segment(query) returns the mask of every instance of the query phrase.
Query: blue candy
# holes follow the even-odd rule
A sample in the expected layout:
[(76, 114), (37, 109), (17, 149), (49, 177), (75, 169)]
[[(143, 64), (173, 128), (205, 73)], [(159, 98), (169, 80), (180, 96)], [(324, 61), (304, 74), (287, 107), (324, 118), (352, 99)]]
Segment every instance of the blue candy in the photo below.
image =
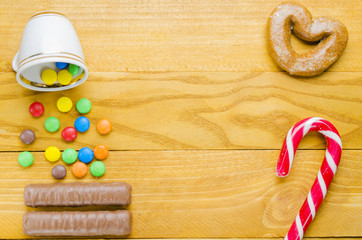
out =
[(93, 159), (94, 155), (93, 151), (89, 148), (87, 147), (83, 147), (85, 148), (81, 148), (78, 153), (78, 157), (80, 161), (86, 164), (90, 163)]
[(85, 132), (89, 129), (90, 125), (90, 121), (86, 117), (82, 116), (76, 119), (74, 123), (74, 127), (75, 127), (77, 131), (81, 132)]
[(59, 69), (63, 69), (67, 67), (68, 65), (68, 63), (61, 62), (57, 62), (55, 63), (57, 68)]

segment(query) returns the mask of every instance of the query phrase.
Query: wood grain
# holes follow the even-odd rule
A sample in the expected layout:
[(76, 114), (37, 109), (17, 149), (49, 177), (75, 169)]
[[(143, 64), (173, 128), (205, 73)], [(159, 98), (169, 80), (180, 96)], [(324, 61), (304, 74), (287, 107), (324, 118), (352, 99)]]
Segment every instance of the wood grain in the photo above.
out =
[[(83, 180), (76, 180), (69, 171), (64, 182), (127, 181), (133, 185), (133, 203), (129, 208), (134, 214), (133, 233), (129, 238), (148, 239), (211, 238), (215, 240), (234, 238), (265, 240), (283, 237), (303, 202), (320, 166), (325, 146), (323, 137), (317, 134), (309, 134), (301, 144), (290, 177), (281, 179), (275, 177), (274, 171), (281, 144), (289, 128), (296, 122), (306, 117), (319, 116), (330, 120), (339, 130), (343, 143), (342, 160), (325, 200), (306, 235), (309, 240), (351, 239), (362, 236), (362, 55), (362, 1), (299, 0), (313, 15), (334, 17), (346, 25), (349, 32), (349, 42), (341, 58), (323, 74), (314, 78), (294, 78), (279, 69), (268, 54), (265, 41), (265, 28), (266, 20), (273, 8), (283, 1), (261, 0), (218, 1), (214, 0), (186, 1), (165, 0), (133, 1), (103, 1), (7, 0), (0, 3), (0, 239), (27, 238), (22, 233), (22, 213), (35, 209), (25, 207), (23, 201), (23, 188), (27, 183), (55, 182), (50, 172), (55, 163), (46, 162), (43, 150), (51, 144), (62, 149), (106, 144), (110, 149), (110, 157), (104, 161), (107, 169), (105, 176), (97, 180), (88, 174)], [(66, 14), (73, 24), (81, 41), (90, 75), (86, 83), (72, 90), (56, 93), (40, 93), (26, 90), (17, 84), (11, 66), (12, 59), (19, 47), (22, 33), (29, 18), (35, 13), (44, 10), (54, 10)], [(74, 102), (83, 97), (90, 98), (94, 109), (87, 115), (91, 122), (91, 129), (86, 134), (79, 134), (75, 143), (66, 143), (60, 139), (60, 131), (51, 135), (42, 127), (47, 116), (59, 117), (62, 128), (73, 124), (78, 114), (74, 108), (68, 114), (60, 114), (54, 105), (60, 96), (69, 96)], [(33, 151), (36, 159), (32, 167), (23, 170), (17, 162), (18, 153), (24, 150)], [(109, 136), (99, 136), (94, 127), (100, 118), (109, 118), (115, 127)], [(24, 146), (19, 139), (20, 131), (30, 127), (37, 133), (37, 140), (31, 146)], [(42, 101), (46, 108), (44, 116), (39, 119), (32, 118), (28, 112), (29, 105), (35, 101)], [(297, 52), (303, 52), (313, 47), (292, 36), (292, 44)]]
[[(155, 149), (279, 149), (287, 132), (292, 125), (301, 119), (313, 116), (319, 116), (330, 120), (341, 133), (344, 149), (362, 149), (362, 81), (360, 73), (327, 73), (312, 79), (291, 78), (287, 74), (274, 72), (260, 73), (226, 73), (92, 73), (87, 83), (72, 90), (56, 93), (36, 93), (22, 88), (16, 83), (13, 73), (0, 73), (0, 151), (37, 150), (45, 150), (50, 144), (64, 149), (68, 147), (80, 148), (86, 146), (93, 147), (98, 144), (106, 144), (111, 150)], [(60, 136), (61, 130), (52, 134), (46, 131), (43, 125), (46, 118), (53, 115), (60, 119), (62, 128), (73, 125), (78, 113), (74, 108), (67, 114), (60, 113), (56, 108), (56, 100), (62, 96), (68, 96), (75, 102), (84, 96), (92, 100), (93, 110), (87, 115), (91, 122), (91, 128), (87, 133), (79, 134), (75, 143), (65, 143)], [(325, 142), (322, 136), (310, 133), (302, 143), (301, 148), (323, 149)], [(95, 129), (95, 124), (102, 118), (108, 118), (113, 122), (114, 130), (108, 137), (100, 136)], [(46, 107), (45, 115), (38, 119), (32, 118), (28, 111), (29, 105), (35, 101), (42, 101)], [(22, 144), (19, 138), (21, 131), (27, 128), (34, 129), (37, 136), (36, 142), (28, 147)]]
[[(273, 8), (283, 1), (266, 0), (222, 1), (211, 0), (191, 1), (135, 1), (131, 0), (121, 1), (100, 1), (94, 0), (76, 3), (72, 0), (57, 1), (53, 0), (38, 0), (32, 1), (19, 0), (15, 1), (0, 1), (0, 35), (4, 40), (0, 42), (0, 71), (12, 72), (11, 65), (12, 59), (19, 47), (22, 33), (26, 23), (31, 16), (38, 11), (53, 10), (66, 14), (76, 28), (79, 37), (84, 51), (87, 65), (91, 72), (108, 71), (212, 71), (281, 71), (268, 55), (266, 47), (265, 36), (266, 21)], [(336, 18), (346, 25), (349, 33), (349, 40), (346, 50), (338, 62), (329, 69), (329, 71), (362, 71), (361, 59), (362, 51), (362, 20), (361, 16), (362, 4), (360, 0), (349, 0), (347, 5), (345, 0), (322, 0), (318, 1), (308, 0), (298, 1), (309, 9), (314, 16), (327, 16)], [(303, 51), (306, 47), (299, 41), (293, 41), (296, 51)]]
[[(271, 240), (271, 238), (234, 238), (232, 239), (239, 240)], [(302, 239), (309, 240), (331, 240), (336, 238), (320, 238), (306, 237)], [(225, 240), (225, 238), (192, 238), (192, 240)], [(361, 238), (355, 237), (349, 237), (345, 238), (342, 237), (337, 239), (344, 240), (348, 240), (359, 239)], [(170, 240), (186, 240), (186, 238), (175, 238), (170, 238)], [(159, 238), (158, 238), (154, 238), (154, 240), (163, 240)], [(276, 240), (279, 239), (277, 238), (272, 238)], [(76, 239), (72, 238), (72, 239), (77, 240), (79, 239)], [(144, 239), (138, 239), (141, 240), (146, 240)], [(281, 240), (284, 238), (279, 238)], [(111, 238), (108, 239), (112, 240)], [(189, 238), (187, 238), (187, 239), (191, 239)], [(94, 240), (96, 240), (95, 238)]]
[[(281, 237), (286, 233), (314, 180), (324, 154), (323, 150), (304, 150), (298, 152), (290, 176), (282, 179), (275, 176), (274, 171), (279, 151), (274, 150), (254, 151), (245, 150), (225, 151), (211, 151), (190, 150), (186, 151), (119, 151), (111, 152), (109, 158), (104, 161), (107, 170), (105, 176), (98, 180), (88, 175), (82, 181), (86, 182), (103, 181), (127, 181), (133, 186), (133, 203), (129, 208), (134, 214), (132, 238), (222, 237)], [(362, 151), (345, 150), (337, 173), (316, 218), (307, 233), (308, 237), (359, 236), (362, 228), (361, 216), (362, 202)], [(0, 176), (0, 226), (8, 226), (0, 231), (0, 238), (23, 238), (21, 224), (23, 212), (35, 209), (25, 207), (23, 200), (23, 189), (30, 179), (32, 183), (53, 182), (50, 171), (55, 164), (44, 160), (42, 152), (35, 152), (35, 163), (29, 168), (21, 168), (16, 161), (18, 153), (0, 153), (0, 168), (2, 172)], [(71, 182), (76, 179), (69, 172), (64, 182)], [(54, 210), (65, 210), (62, 208), (50, 208)], [(68, 211), (75, 208), (64, 208)]]

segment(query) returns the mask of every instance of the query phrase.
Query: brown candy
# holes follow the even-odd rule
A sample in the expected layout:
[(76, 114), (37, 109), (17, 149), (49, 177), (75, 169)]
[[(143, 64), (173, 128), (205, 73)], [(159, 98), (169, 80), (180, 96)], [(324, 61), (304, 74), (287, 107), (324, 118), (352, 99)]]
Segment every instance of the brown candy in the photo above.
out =
[(35, 134), (31, 129), (27, 129), (23, 131), (22, 131), (20, 135), (20, 137), (21, 141), (25, 144), (30, 144), (34, 142), (36, 137), (35, 138)]
[(63, 183), (41, 184), (30, 184), (25, 187), (24, 192), (24, 199), (25, 205), (30, 207), (51, 206), (70, 206), (111, 205), (125, 206), (131, 203), (131, 195), (132, 187), (127, 183), (123, 182), (101, 183), (85, 183), (76, 182), (72, 183)]
[(57, 165), (52, 168), (52, 176), (56, 179), (62, 179), (66, 176), (67, 172), (66, 168), (64, 166), (60, 165)]
[(94, 211), (82, 212), (78, 211), (56, 212), (41, 212), (43, 211), (29, 212), (25, 213), (23, 219), (23, 234), (31, 236), (86, 236), (84, 237), (93, 236), (125, 236), (131, 234), (131, 223), (132, 217), (131, 213), (126, 210), (119, 210), (117, 211)]
[[(338, 59), (345, 49), (348, 39), (348, 33), (346, 27), (340, 22), (334, 19), (326, 17), (313, 18), (310, 12), (304, 7), (296, 3), (288, 2), (280, 5), (275, 8), (268, 19), (267, 26), (267, 39), (269, 51), (271, 56), (278, 65), (292, 75), (301, 76), (314, 76), (320, 74)], [(296, 53), (292, 48), (290, 39), (292, 31), (299, 38), (309, 42), (315, 42), (320, 41), (318, 45), (312, 50), (301, 54)]]

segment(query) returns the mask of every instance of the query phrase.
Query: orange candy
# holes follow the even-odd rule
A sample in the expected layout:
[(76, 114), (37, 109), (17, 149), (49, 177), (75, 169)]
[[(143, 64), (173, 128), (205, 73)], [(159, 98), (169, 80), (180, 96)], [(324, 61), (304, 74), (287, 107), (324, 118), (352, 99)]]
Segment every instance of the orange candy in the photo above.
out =
[(80, 178), (84, 177), (87, 173), (87, 168), (86, 164), (85, 164), (82, 162), (77, 162), (73, 164), (72, 168), (72, 172), (75, 177)]
[(112, 129), (112, 125), (110, 121), (105, 119), (103, 119), (98, 122), (96, 127), (98, 132), (101, 134), (105, 135), (106, 134), (110, 133), (110, 132)]
[(93, 153), (94, 151), (94, 156), (99, 160), (103, 160), (107, 158), (109, 152), (107, 147), (104, 145), (97, 145), (94, 150)]

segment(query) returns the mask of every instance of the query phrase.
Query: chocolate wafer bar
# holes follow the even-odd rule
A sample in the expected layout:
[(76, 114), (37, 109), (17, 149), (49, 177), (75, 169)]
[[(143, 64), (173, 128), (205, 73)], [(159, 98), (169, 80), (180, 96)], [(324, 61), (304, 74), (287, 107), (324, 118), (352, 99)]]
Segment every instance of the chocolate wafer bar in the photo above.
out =
[(26, 186), (24, 190), (24, 201), (26, 206), (33, 207), (67, 206), (105, 206), (109, 205), (116, 206), (125, 206), (131, 203), (131, 193), (132, 189), (130, 184), (123, 182), (113, 182), (111, 183), (63, 183), (41, 184), (31, 184)]
[(23, 234), (31, 236), (83, 236), (87, 237), (94, 236), (125, 236), (131, 234), (131, 226), (132, 216), (130, 212), (126, 210), (118, 210), (116, 211), (74, 211), (52, 212), (34, 211), (25, 213), (23, 219)]

